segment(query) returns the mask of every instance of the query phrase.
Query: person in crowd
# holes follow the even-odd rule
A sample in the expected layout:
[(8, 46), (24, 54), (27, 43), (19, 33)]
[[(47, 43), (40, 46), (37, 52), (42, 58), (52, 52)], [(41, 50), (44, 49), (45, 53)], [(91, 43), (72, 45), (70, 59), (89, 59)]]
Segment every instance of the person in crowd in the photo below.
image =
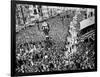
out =
[(49, 35), (50, 27), (48, 23), (47, 22), (43, 22), (42, 25), (42, 29), (45, 35)]

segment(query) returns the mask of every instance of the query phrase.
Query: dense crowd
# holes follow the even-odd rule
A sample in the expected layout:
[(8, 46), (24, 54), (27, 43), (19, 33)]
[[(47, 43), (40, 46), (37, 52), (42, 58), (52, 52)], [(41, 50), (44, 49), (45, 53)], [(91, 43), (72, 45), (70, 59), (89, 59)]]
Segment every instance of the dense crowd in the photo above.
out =
[(78, 43), (77, 46), (77, 52), (70, 55), (66, 55), (69, 57), (67, 59), (64, 52), (68, 50), (65, 48), (65, 44), (63, 42), (61, 47), (60, 45), (61, 43), (60, 44), (56, 43), (51, 39), (48, 41), (44, 41), (46, 40), (39, 42), (41, 41), (34, 42), (30, 42), (18, 45), (17, 48), (16, 53), (17, 51), (16, 57), (17, 61), (15, 62), (17, 63), (16, 67), (16, 71), (19, 72), (25, 73), (36, 72), (40, 72), (55, 71), (59, 71), (72, 70), (93, 69), (95, 68), (95, 42), (94, 40), (90, 38), (87, 42), (87, 39), (83, 41)]
[[(40, 31), (44, 32), (45, 38), (46, 39), (38, 40), (39, 41), (32, 40), (28, 40), (27, 42), (27, 38), (30, 39), (35, 39), (30, 37), (36, 37), (37, 40), (39, 37), (32, 35), (38, 32), (37, 36), (41, 36), (37, 28), (36, 29), (31, 27), (25, 33), (25, 30), (24, 29), (22, 33), (20, 33), (18, 31), (19, 37), (22, 40), (25, 39), (25, 42), (20, 42), (16, 43), (16, 72), (21, 73), (27, 73), (42, 72), (57, 71), (61, 71), (78, 70), (82, 70), (95, 69), (95, 37), (94, 39), (86, 37), (83, 41), (79, 40), (76, 44), (75, 41), (77, 36), (78, 38), (77, 34), (79, 31), (79, 26), (80, 26), (79, 22), (83, 20), (88, 18), (89, 16), (89, 14), (87, 14), (87, 10), (85, 10), (83, 9), (82, 11), (76, 10), (71, 11), (71, 10), (66, 11), (66, 14), (61, 14), (54, 18), (55, 19), (48, 20), (48, 25), (47, 23), (43, 23), (42, 30)], [(61, 25), (67, 26), (66, 27), (67, 28), (69, 28), (69, 29), (65, 30), (64, 30), (63, 29)], [(51, 37), (49, 36), (50, 32), (50, 31), (52, 31), (51, 33), (55, 35)], [(16, 18), (17, 20), (20, 19), (22, 20), (25, 17), (20, 17), (22, 18)], [(55, 38), (52, 37), (59, 36), (56, 38), (60, 38), (62, 39), (58, 40)], [(19, 11), (21, 14), (21, 6), (19, 6)], [(64, 36), (63, 35), (64, 32), (67, 36), (62, 37)], [(73, 48), (74, 49), (75, 52), (72, 52)], [(63, 38), (66, 39), (62, 41)], [(37, 26), (40, 26), (40, 22), (39, 25)], [(26, 12), (25, 14), (27, 15)], [(68, 30), (69, 30), (69, 34), (68, 31)], [(20, 40), (19, 38), (18, 41)], [(24, 16), (23, 14), (22, 16)], [(95, 35), (94, 33), (93, 35)], [(69, 41), (68, 39), (69, 37)], [(20, 35), (21, 34), (23, 35)], [(23, 39), (22, 38), (23, 36)]]

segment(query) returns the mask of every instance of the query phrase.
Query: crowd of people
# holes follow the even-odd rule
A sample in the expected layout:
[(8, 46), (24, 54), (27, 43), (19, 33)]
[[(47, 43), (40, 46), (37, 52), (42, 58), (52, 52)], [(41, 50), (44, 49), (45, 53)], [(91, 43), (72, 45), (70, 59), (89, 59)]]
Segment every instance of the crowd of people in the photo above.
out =
[(57, 71), (74, 70), (94, 69), (95, 67), (95, 41), (91, 39), (87, 41), (86, 40), (78, 43), (77, 46), (77, 52), (70, 55), (67, 55), (68, 58), (67, 59), (65, 53), (67, 50), (64, 44), (61, 48), (59, 45), (59, 44), (54, 42), (53, 40), (49, 39), (49, 41), (45, 42), (46, 41), (36, 42), (30, 42), (18, 45), (20, 46), (18, 48), (17, 46), (16, 63), (16, 71), (18, 72), (25, 73), (36, 72), (40, 72)]
[[(67, 26), (69, 26), (69, 34), (65, 39), (67, 40), (62, 41), (58, 41), (50, 36), (49, 35), (49, 31), (51, 30), (51, 26), (46, 22), (44, 21), (42, 24), (42, 25), (41, 29), (44, 34), (45, 39), (40, 41), (27, 41), (23, 43), (24, 42), (18, 42), (20, 43), (16, 45), (16, 71), (19, 73), (27, 73), (42, 72), (57, 71), (61, 71), (78, 70), (83, 70), (94, 69), (95, 67), (95, 39), (90, 38), (87, 40), (88, 39), (84, 39), (84, 41), (79, 40), (78, 42), (78, 33), (80, 25), (79, 22), (88, 17), (84, 17), (88, 15), (79, 14), (82, 12), (75, 11), (72, 12), (76, 14), (72, 16), (69, 14), (70, 15), (65, 15), (65, 18), (71, 20), (67, 22), (68, 25), (66, 25), (66, 24), (64, 18), (63, 16), (59, 17), (63, 22), (64, 20), (65, 22), (61, 25)], [(84, 16), (80, 18), (82, 20), (77, 19), (80, 17), (77, 16)], [(93, 35), (95, 35), (94, 33)]]

